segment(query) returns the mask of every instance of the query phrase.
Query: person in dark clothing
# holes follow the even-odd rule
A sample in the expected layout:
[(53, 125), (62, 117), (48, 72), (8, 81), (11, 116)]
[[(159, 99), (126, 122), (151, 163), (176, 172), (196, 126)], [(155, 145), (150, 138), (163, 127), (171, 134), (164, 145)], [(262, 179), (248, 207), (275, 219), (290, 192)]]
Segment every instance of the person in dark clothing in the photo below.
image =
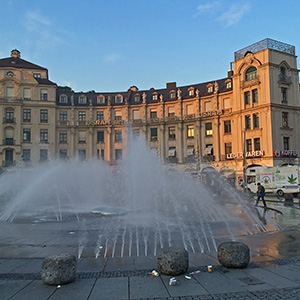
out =
[(257, 193), (257, 200), (255, 206), (257, 206), (260, 199), (261, 198), (265, 208), (266, 206), (267, 208), (266, 203), (264, 198), (265, 194), (265, 188), (260, 184), (262, 183), (258, 183), (257, 186), (258, 186)]

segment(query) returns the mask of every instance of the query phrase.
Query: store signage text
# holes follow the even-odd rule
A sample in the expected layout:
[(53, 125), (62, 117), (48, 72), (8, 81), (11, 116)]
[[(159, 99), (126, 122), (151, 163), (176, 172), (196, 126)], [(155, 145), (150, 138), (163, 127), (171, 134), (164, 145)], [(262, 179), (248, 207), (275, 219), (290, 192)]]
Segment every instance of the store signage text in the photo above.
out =
[[(246, 158), (259, 157), (264, 156), (264, 154), (265, 154), (263, 150), (258, 150), (256, 151), (252, 151), (246, 152)], [(226, 155), (227, 160), (228, 159), (232, 159), (243, 158), (244, 156), (243, 152), (239, 152), (237, 153), (230, 153)]]
[(297, 150), (281, 150), (277, 149), (275, 150), (274, 151), (274, 156), (277, 157), (287, 156), (294, 157), (298, 157), (299, 155), (299, 151)]

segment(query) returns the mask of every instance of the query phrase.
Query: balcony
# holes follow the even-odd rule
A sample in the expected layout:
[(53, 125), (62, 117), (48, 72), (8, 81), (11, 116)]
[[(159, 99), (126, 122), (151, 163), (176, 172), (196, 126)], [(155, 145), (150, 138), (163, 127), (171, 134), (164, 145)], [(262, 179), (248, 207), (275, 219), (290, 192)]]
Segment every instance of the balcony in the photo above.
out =
[(260, 84), (260, 77), (259, 75), (255, 78), (250, 80), (244, 81), (246, 80), (241, 81), (241, 87), (242, 89), (252, 86)]
[(78, 126), (86, 126), (87, 125), (87, 121), (77, 121), (76, 124)]
[(16, 119), (14, 118), (5, 118), (4, 116), (3, 120), (3, 124), (7, 123), (14, 124), (16, 123)]
[(279, 76), (279, 82), (282, 83), (286, 84), (290, 84), (292, 83), (291, 76), (288, 76), (281, 74)]
[(0, 102), (9, 103), (17, 103), (21, 104), (23, 101), (23, 99), (22, 98), (12, 97), (0, 97)]
[(15, 144), (15, 140), (12, 138), (6, 138), (4, 139), (3, 140), (3, 145), (14, 145)]
[(67, 126), (71, 123), (67, 120), (63, 120), (65, 121), (58, 120), (57, 123), (58, 126)]

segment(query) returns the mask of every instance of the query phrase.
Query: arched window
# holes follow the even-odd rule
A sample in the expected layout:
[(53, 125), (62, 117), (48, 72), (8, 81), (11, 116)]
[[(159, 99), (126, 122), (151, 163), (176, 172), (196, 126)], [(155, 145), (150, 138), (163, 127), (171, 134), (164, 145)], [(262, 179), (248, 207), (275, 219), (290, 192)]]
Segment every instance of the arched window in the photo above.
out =
[(253, 67), (248, 68), (246, 72), (245, 73), (245, 81), (249, 81), (254, 79), (257, 78), (257, 70), (256, 68), (252, 66)]
[(105, 102), (105, 97), (101, 95), (97, 97), (97, 103), (100, 104), (104, 104)]

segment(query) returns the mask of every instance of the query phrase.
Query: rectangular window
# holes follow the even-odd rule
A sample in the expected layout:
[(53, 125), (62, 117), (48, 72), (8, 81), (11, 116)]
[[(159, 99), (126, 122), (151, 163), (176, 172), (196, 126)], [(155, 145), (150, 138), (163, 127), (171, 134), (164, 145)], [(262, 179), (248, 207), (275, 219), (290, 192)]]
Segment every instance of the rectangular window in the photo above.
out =
[(288, 124), (288, 113), (286, 112), (282, 112), (282, 127), (289, 127)]
[(260, 145), (260, 138), (254, 138), (254, 151), (256, 151), (261, 150)]
[(150, 113), (150, 118), (157, 118), (157, 111), (156, 110), (152, 110), (151, 108)]
[(43, 123), (47, 123), (48, 121), (48, 110), (44, 109), (41, 109), (40, 112), (40, 122)]
[(132, 130), (133, 138), (136, 138), (140, 136), (140, 130), (138, 129), (134, 129)]
[(100, 142), (104, 142), (104, 131), (97, 131), (97, 142), (99, 143)]
[(171, 140), (175, 140), (176, 138), (176, 131), (175, 127), (170, 127), (168, 128), (169, 138)]
[(104, 111), (97, 111), (96, 119), (99, 121), (104, 121)]
[(60, 117), (59, 115), (60, 121), (67, 121), (67, 112), (65, 111), (61, 112), (60, 113)]
[(284, 150), (290, 150), (289, 143), (289, 137), (283, 137), (283, 146)]
[[(102, 158), (100, 159), (104, 160), (104, 149), (102, 149), (98, 150), (100, 149), (97, 149), (97, 159), (98, 159)], [(100, 154), (100, 150), (101, 150), (101, 157)]]
[(250, 103), (250, 91), (248, 91), (244, 93), (244, 101), (245, 105), (251, 104)]
[(67, 131), (60, 131), (59, 136), (59, 143), (67, 143)]
[(205, 102), (204, 105), (204, 110), (205, 112), (210, 111), (212, 110), (212, 106), (211, 102)]
[(168, 155), (169, 159), (171, 156), (171, 158), (176, 157), (176, 147), (169, 147)]
[(40, 149), (40, 161), (46, 161), (48, 158), (48, 150), (46, 149)]
[(41, 92), (41, 100), (43, 101), (47, 101), (48, 100), (48, 96), (47, 91), (46, 89), (42, 89)]
[(31, 109), (24, 109), (23, 112), (23, 122), (31, 122)]
[(175, 107), (169, 107), (168, 110), (168, 117), (174, 117), (175, 115)]
[(86, 158), (86, 150), (80, 150), (78, 151), (79, 159), (80, 161), (84, 161)]
[(13, 100), (13, 88), (9, 88), (9, 86), (6, 90), (7, 96), (7, 101), (10, 102)]
[(225, 121), (224, 122), (224, 133), (227, 134), (231, 133), (231, 121), (229, 120)]
[(122, 112), (120, 111), (116, 111), (115, 114), (115, 120), (122, 120)]
[(281, 102), (283, 103), (287, 103), (287, 88), (281, 88)]
[(140, 96), (138, 95), (137, 94), (134, 98), (135, 103), (136, 102), (139, 102), (140, 100)]
[(115, 133), (115, 142), (122, 142), (122, 131), (120, 130), (116, 130)]
[(115, 101), (115, 103), (122, 103), (122, 97), (120, 96), (116, 96)]
[(252, 139), (247, 139), (246, 142), (246, 150), (247, 152), (252, 151)]
[(30, 88), (24, 88), (23, 93), (23, 99), (26, 100), (30, 100), (31, 99), (30, 96)]
[(79, 99), (79, 104), (85, 104), (86, 102), (86, 97), (84, 96), (80, 96)]
[(63, 95), (61, 95), (60, 98), (60, 103), (67, 103), (67, 96)]
[(78, 139), (79, 143), (85, 143), (86, 141), (86, 131), (78, 131)]
[(252, 102), (254, 103), (258, 103), (258, 91), (259, 90), (255, 89), (253, 90), (252, 91)]
[(23, 161), (27, 162), (31, 160), (31, 150), (29, 149), (23, 149), (22, 158)]
[(247, 115), (246, 117), (245, 115), (245, 129), (247, 130), (251, 129), (251, 116)]
[(132, 114), (133, 118), (133, 120), (137, 120), (140, 119), (140, 111), (138, 110), (133, 110)]
[(232, 143), (225, 143), (225, 155), (232, 153)]
[(259, 128), (259, 114), (257, 113), (258, 114), (253, 114), (252, 118), (253, 116), (253, 128)]
[(194, 114), (194, 109), (192, 104), (188, 104), (186, 107), (186, 113), (187, 115), (191, 115)]
[(104, 104), (105, 103), (105, 99), (104, 96), (99, 96), (97, 99), (97, 103), (100, 104)]
[(194, 126), (192, 125), (188, 125), (187, 128), (187, 137), (190, 138), (194, 138)]
[(48, 130), (46, 129), (41, 129), (40, 132), (40, 143), (47, 143), (48, 141)]
[(150, 134), (151, 140), (157, 140), (157, 136), (158, 138), (157, 133), (157, 128), (151, 128), (150, 130)]
[(31, 130), (29, 129), (23, 129), (23, 142), (31, 142)]
[(8, 109), (10, 108), (6, 109), (6, 123), (14, 123), (14, 110), (12, 109)]
[(213, 123), (206, 123), (205, 126), (205, 132), (206, 136), (212, 136), (213, 135), (212, 124)]
[(84, 111), (79, 111), (78, 114), (78, 121), (80, 122), (84, 122), (86, 119), (86, 112)]
[(122, 160), (122, 149), (116, 149), (115, 152), (115, 157), (116, 161)]
[(67, 150), (60, 150), (59, 153), (59, 159), (66, 160), (68, 158), (67, 155)]
[(229, 109), (230, 107), (230, 98), (225, 98), (227, 99), (223, 99), (223, 109)]

